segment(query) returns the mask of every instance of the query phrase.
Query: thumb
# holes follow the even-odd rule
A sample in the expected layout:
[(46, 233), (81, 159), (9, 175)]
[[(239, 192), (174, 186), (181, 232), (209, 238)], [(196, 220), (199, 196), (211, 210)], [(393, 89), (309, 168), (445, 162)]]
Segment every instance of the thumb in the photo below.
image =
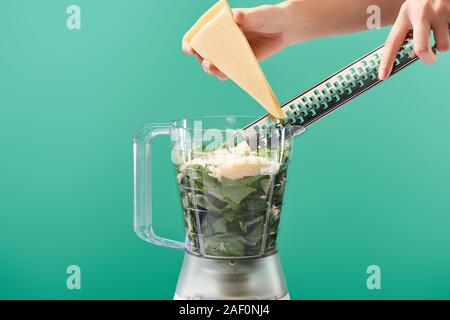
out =
[(271, 5), (264, 5), (259, 7), (251, 8), (245, 8), (233, 9), (233, 15), (236, 22), (244, 31), (267, 32), (276, 32), (277, 26), (277, 20), (275, 7)]

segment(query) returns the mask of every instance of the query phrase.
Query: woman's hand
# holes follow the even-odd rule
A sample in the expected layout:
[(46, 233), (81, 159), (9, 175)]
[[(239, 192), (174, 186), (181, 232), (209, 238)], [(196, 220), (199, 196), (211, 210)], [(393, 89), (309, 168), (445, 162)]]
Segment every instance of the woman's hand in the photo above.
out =
[(430, 41), (430, 34), (432, 29), (433, 31), (437, 50), (441, 52), (449, 51), (450, 47), (449, 25), (450, 21), (450, 0), (408, 0), (402, 5), (397, 19), (386, 42), (382, 59), (380, 64), (379, 79), (384, 80), (388, 78), (392, 70), (393, 64), (400, 47), (403, 43), (409, 30), (413, 28), (414, 46), (415, 54), (426, 64), (434, 63), (436, 58), (431, 48)]
[[(278, 5), (265, 5), (253, 8), (243, 9), (233, 9), (233, 13), (235, 21), (240, 27), (244, 33), (254, 53), (258, 60), (262, 60), (287, 47), (290, 43), (287, 35), (290, 30), (288, 26), (289, 20), (286, 9), (285, 2)], [(204, 59), (187, 44), (183, 42), (183, 51), (188, 54), (195, 56), (198, 61), (202, 66), (206, 73), (213, 75), (222, 80), (228, 79), (224, 74), (208, 61)]]

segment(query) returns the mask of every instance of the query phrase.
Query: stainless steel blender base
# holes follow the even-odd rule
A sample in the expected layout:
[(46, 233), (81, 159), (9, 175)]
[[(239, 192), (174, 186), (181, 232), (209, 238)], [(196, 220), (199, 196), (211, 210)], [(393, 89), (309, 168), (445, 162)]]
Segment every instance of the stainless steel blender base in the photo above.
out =
[(203, 258), (186, 253), (178, 282), (174, 299), (180, 300), (268, 300), (289, 299), (288, 293), (278, 254), (257, 258), (231, 260)]
[[(173, 300), (194, 300), (190, 298), (181, 297), (179, 296), (175, 293)], [(289, 294), (286, 294), (286, 295), (280, 298), (276, 299), (277, 300), (291, 300)], [(209, 300), (207, 299), (202, 299), (205, 300)], [(245, 300), (247, 299), (242, 299)], [(265, 299), (268, 300), (270, 299)]]

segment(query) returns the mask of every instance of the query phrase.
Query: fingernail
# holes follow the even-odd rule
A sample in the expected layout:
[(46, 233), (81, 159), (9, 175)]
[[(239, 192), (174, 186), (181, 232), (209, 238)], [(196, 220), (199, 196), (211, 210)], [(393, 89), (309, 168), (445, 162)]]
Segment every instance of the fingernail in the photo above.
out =
[(238, 10), (239, 9), (234, 9), (233, 12), (233, 17), (235, 21), (239, 23), (240, 22), (241, 22), (243, 15), (242, 11)]
[(204, 65), (203, 64), (203, 68), (206, 73), (212, 75), (212, 74), (211, 70)]
[(183, 42), (182, 45), (182, 49), (184, 53), (189, 54), (190, 54), (188, 46), (187, 47), (186, 43)]

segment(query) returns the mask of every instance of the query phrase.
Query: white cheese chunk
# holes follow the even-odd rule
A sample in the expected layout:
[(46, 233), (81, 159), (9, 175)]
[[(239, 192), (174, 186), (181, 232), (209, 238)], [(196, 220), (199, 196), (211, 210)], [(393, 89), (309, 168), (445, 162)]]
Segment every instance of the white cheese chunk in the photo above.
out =
[(284, 118), (285, 115), (250, 46), (244, 34), (234, 20), (232, 12), (226, 0), (220, 0), (204, 14), (184, 36), (184, 41), (190, 45), (197, 53), (214, 65), (237, 84), (264, 107), (270, 114), (277, 118)]

